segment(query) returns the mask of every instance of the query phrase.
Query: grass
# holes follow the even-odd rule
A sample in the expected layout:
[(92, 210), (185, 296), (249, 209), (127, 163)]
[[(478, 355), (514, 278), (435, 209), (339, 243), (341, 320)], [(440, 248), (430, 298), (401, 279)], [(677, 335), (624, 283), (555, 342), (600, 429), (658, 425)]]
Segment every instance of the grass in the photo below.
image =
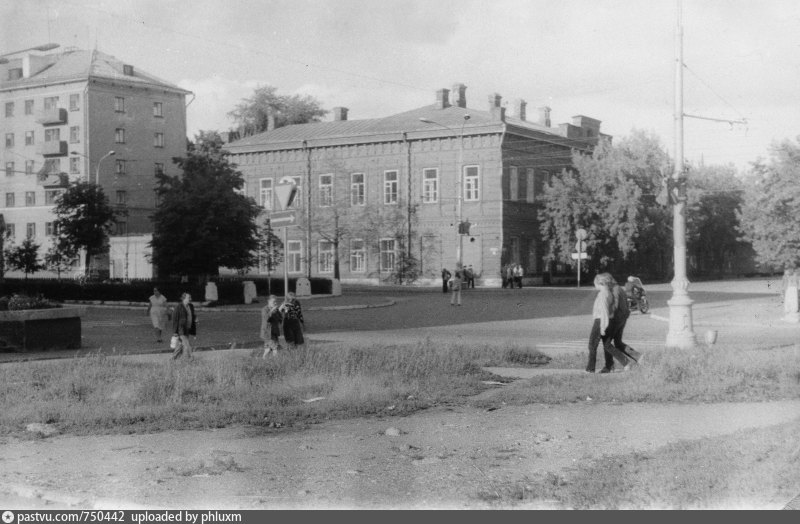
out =
[(796, 436), (800, 428), (800, 419), (789, 423), (762, 429), (743, 430), (731, 435), (670, 444), (650, 453), (633, 453), (604, 457), (594, 462), (559, 475), (549, 472), (500, 485), (479, 493), (481, 498), (493, 504), (517, 506), (532, 505), (546, 501), (547, 506), (569, 509), (781, 509), (800, 494), (800, 450)]

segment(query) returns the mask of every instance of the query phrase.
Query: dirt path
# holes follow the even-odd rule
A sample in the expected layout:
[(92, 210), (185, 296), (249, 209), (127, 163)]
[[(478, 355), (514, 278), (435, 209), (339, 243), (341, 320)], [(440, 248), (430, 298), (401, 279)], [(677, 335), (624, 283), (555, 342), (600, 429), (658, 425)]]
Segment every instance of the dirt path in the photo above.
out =
[(0, 501), (17, 507), (82, 508), (217, 508), (221, 509), (316, 508), (486, 508), (478, 493), (492, 491), (497, 484), (551, 473), (603, 455), (652, 450), (671, 442), (730, 434), (742, 429), (774, 425), (800, 417), (800, 401), (693, 405), (601, 404), (587, 401), (565, 405), (510, 406), (490, 411), (464, 407), (441, 407), (406, 417), (359, 419), (327, 422), (301, 430), (240, 427), (213, 430), (84, 437), (0, 438)]

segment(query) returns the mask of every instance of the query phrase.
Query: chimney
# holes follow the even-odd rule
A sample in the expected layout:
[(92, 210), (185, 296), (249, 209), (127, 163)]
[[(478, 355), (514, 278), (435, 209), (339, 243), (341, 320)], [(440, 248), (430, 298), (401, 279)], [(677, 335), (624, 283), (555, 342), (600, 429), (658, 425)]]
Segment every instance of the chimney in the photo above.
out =
[(462, 108), (466, 108), (466, 95), (465, 97), (466, 86), (462, 83), (458, 83), (453, 85), (452, 91), (453, 95), (453, 105)]
[(502, 97), (497, 92), (489, 96), (489, 111), (492, 115), (492, 119), (495, 120), (505, 121), (505, 113), (506, 109), (501, 106)]
[(450, 106), (449, 99), (449, 89), (440, 89), (436, 91), (436, 109), (442, 109), (446, 108)]
[(492, 111), (496, 108), (500, 108), (502, 99), (501, 95), (497, 93), (496, 93), (489, 95), (489, 103), (490, 111)]
[(348, 118), (348, 108), (344, 107), (334, 107), (332, 111), (333, 111), (333, 115), (334, 121), (346, 121)]
[(518, 120), (526, 121), (526, 108), (527, 104), (525, 100), (521, 99), (517, 99), (515, 102), (515, 109)]
[(546, 106), (538, 107), (539, 115), (539, 124), (545, 127), (551, 127), (551, 121), (550, 116), (551, 108)]

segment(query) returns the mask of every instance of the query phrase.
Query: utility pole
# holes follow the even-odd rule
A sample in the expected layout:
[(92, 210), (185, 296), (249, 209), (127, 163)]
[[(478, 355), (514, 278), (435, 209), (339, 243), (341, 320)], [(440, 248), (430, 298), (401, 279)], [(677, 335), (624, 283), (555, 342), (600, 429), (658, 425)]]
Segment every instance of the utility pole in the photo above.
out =
[(675, 102), (674, 115), (675, 137), (675, 164), (672, 176), (673, 182), (679, 193), (673, 204), (674, 277), (671, 283), (673, 294), (669, 302), (669, 329), (666, 341), (666, 348), (690, 349), (695, 347), (695, 334), (693, 330), (692, 309), (693, 302), (689, 296), (688, 290), (686, 240), (686, 206), (685, 189), (683, 120), (684, 116), (683, 101), (683, 49), (682, 0), (677, 0), (675, 84)]

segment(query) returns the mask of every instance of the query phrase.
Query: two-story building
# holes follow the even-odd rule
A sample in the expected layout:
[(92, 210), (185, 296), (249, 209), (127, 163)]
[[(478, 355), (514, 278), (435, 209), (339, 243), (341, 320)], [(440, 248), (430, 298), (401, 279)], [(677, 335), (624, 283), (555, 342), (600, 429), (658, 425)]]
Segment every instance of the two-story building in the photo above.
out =
[[(1, 56), (0, 61), (0, 133), (4, 140), (2, 151), (4, 171), (0, 176), (0, 212), (4, 217), (11, 243), (30, 236), (46, 252), (54, 235), (52, 210), (57, 196), (72, 180), (80, 179), (97, 183), (102, 186), (111, 203), (127, 213), (119, 219), (111, 242), (109, 260), (102, 262), (112, 277), (151, 277), (152, 270), (145, 257), (152, 228), (150, 217), (156, 208), (155, 173), (175, 169), (171, 158), (186, 155), (186, 96), (189, 92), (140, 70), (129, 64), (96, 50), (62, 49), (52, 44)], [(84, 272), (77, 265), (74, 272)]]
[(537, 218), (537, 197), (551, 175), (570, 167), (573, 150), (590, 151), (600, 136), (600, 121), (583, 116), (574, 117), (572, 123), (551, 127), (549, 107), (540, 107), (536, 121), (528, 120), (525, 100), (515, 101), (512, 116), (507, 114), (500, 95), (492, 95), (483, 110), (466, 107), (466, 86), (457, 83), (452, 90), (439, 89), (434, 104), (378, 119), (348, 120), (347, 108), (334, 108), (334, 121), (284, 126), (226, 144), (232, 162), (238, 165), (246, 180), (245, 191), (264, 207), (266, 219), (276, 208), (274, 187), (286, 176), (294, 180), (300, 191), (293, 205), (298, 220), (288, 228), (285, 258), (290, 276), (335, 276), (337, 268), (342, 282), (415, 281), (424, 284), (437, 283), (443, 266), (453, 270), (458, 262), (471, 267), (483, 285), (499, 285), (501, 267), (509, 263), (521, 263), (528, 277), (542, 277), (545, 242), (540, 236)]

